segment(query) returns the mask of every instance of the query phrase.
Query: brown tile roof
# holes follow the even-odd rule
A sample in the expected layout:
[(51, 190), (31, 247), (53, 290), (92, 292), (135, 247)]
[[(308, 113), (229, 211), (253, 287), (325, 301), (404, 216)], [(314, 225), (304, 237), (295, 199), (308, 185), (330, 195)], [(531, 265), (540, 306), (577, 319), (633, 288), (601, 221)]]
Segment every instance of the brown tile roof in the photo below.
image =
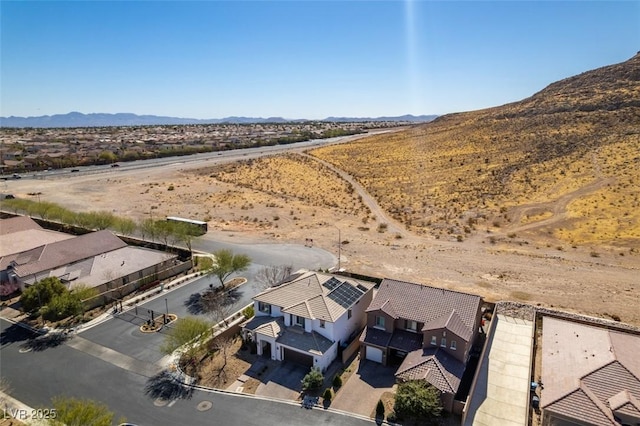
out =
[(473, 330), (472, 327), (468, 327), (462, 320), (455, 309), (448, 314), (446, 314), (427, 323), (423, 326), (422, 331), (427, 331), (441, 329), (443, 328), (449, 330), (469, 342), (473, 334)]
[(419, 334), (408, 331), (396, 329), (393, 333), (391, 338), (388, 344), (388, 347), (406, 352), (415, 351), (423, 346), (423, 338), (422, 334)]
[(446, 393), (455, 394), (458, 389), (465, 370), (465, 365), (449, 355), (444, 351), (437, 349), (427, 348), (429, 349), (421, 349), (411, 352), (407, 355), (395, 374), (396, 378), (404, 381), (415, 380), (425, 380), (437, 388), (442, 392)]
[(640, 403), (637, 408), (634, 403), (640, 399), (640, 358), (637, 354), (640, 348), (640, 336), (548, 317), (543, 317), (542, 366), (542, 381), (544, 385), (541, 395), (541, 406), (544, 410), (596, 425), (615, 425), (614, 411), (622, 409), (629, 413), (640, 410)]
[(16, 256), (14, 270), (19, 277), (24, 277), (42, 272), (104, 253), (124, 247), (127, 247), (125, 243), (109, 231), (104, 230), (83, 235), (78, 237), (49, 244), (30, 251), (22, 253)]
[(5, 219), (0, 219), (0, 235), (4, 235), (11, 234), (17, 232), (34, 229), (42, 229), (38, 224), (29, 217), (25, 216), (16, 216), (16, 217)]
[(381, 310), (396, 319), (402, 318), (424, 323), (426, 328), (430, 329), (437, 325), (448, 326), (452, 327), (451, 331), (463, 337), (470, 338), (473, 334), (477, 314), (482, 302), (482, 298), (476, 295), (427, 286), (418, 284), (384, 278), (375, 297), (366, 312)]
[(373, 345), (381, 347), (387, 347), (391, 339), (392, 334), (379, 329), (374, 328), (370, 327), (366, 327), (361, 336), (359, 340), (364, 343)]
[[(294, 277), (292, 281), (280, 284), (254, 296), (253, 300), (281, 307), (281, 312), (297, 315), (305, 318), (318, 319), (334, 322), (342, 315), (365, 294), (362, 290), (357, 291), (363, 294), (348, 305), (338, 303), (333, 296), (346, 288), (355, 289), (359, 286), (367, 292), (373, 289), (375, 283), (315, 272), (308, 272)], [(331, 288), (323, 285), (331, 280), (336, 284)]]

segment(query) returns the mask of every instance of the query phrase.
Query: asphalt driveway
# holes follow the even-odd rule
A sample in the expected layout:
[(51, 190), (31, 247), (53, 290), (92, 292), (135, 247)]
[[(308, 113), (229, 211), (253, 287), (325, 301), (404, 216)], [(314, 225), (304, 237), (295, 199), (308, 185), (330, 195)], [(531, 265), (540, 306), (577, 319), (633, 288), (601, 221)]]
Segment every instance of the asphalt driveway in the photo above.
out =
[(331, 408), (348, 412), (359, 414), (368, 417), (373, 412), (379, 399), (384, 392), (392, 392), (395, 384), (395, 379), (394, 374), (397, 368), (395, 367), (387, 367), (369, 360), (360, 360), (357, 372), (351, 375), (349, 379), (343, 385), (334, 398), (331, 404)]

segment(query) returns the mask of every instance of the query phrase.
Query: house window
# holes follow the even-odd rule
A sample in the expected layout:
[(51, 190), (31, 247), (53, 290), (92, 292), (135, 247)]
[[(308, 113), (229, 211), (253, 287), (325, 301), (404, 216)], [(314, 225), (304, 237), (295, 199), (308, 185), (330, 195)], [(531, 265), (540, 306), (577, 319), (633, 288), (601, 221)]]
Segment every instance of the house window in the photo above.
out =
[(349, 320), (352, 316), (352, 311), (350, 308), (348, 311), (348, 318)]
[(320, 325), (319, 323), (320, 328), (325, 328), (325, 320), (320, 320)]
[(375, 319), (375, 327), (384, 329), (385, 327), (385, 318), (382, 316), (376, 316)]
[(305, 325), (305, 318), (303, 317), (298, 316), (294, 316), (294, 324), (299, 326), (304, 327)]
[(442, 347), (446, 348), (447, 344), (446, 346), (446, 339), (444, 336), (441, 340), (441, 347)]
[(258, 310), (263, 313), (271, 314), (271, 306), (272, 305), (261, 302), (259, 302), (258, 305)]
[(432, 336), (431, 339), (431, 345), (436, 346), (437, 344), (437, 340), (436, 336)]
[(454, 340), (453, 339), (450, 343), (450, 349), (452, 350), (456, 350), (457, 348), (456, 341)]
[(412, 320), (406, 320), (406, 329), (412, 331), (417, 331), (417, 322)]

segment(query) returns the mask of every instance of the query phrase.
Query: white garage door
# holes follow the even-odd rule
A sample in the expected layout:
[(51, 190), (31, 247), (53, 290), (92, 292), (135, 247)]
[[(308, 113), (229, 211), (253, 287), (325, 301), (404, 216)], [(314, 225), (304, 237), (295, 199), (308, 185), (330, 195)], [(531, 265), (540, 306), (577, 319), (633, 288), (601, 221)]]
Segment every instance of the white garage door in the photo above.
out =
[(369, 346), (367, 346), (366, 349), (366, 359), (380, 363), (382, 363), (383, 353), (381, 349)]

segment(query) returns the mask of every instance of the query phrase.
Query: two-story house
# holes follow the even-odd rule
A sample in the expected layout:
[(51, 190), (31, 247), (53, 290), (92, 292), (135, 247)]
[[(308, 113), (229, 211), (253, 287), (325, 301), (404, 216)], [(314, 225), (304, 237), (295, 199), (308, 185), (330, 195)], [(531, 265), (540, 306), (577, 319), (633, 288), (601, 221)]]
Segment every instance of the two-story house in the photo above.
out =
[(256, 343), (257, 353), (275, 360), (296, 362), (304, 365), (318, 367), (324, 371), (338, 355), (339, 347), (347, 343), (359, 334), (365, 325), (366, 317), (365, 311), (372, 299), (375, 283), (333, 275), (314, 272), (298, 272), (279, 285), (268, 289), (253, 298), (256, 316), (242, 327), (245, 338), (249, 337)]
[(381, 284), (378, 292), (367, 310), (367, 326), (360, 338), (361, 342), (361, 358), (370, 360), (387, 365), (399, 365), (395, 378), (400, 381), (417, 380), (426, 380), (440, 390), (444, 407), (450, 411), (470, 354), (471, 349), (480, 327), (482, 300), (480, 296), (407, 282), (385, 279)]

